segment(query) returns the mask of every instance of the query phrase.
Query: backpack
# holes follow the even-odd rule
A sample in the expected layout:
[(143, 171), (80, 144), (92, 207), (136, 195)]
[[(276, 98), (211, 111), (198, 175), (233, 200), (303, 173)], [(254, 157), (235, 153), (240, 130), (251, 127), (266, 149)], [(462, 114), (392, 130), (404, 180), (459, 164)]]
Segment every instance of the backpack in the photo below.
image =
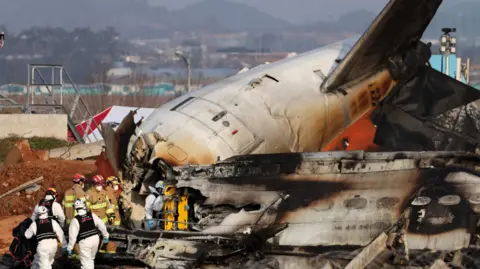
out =
[(33, 221), (29, 218), (24, 219), (18, 226), (13, 229), (12, 232), (13, 239), (8, 252), (11, 256), (16, 262), (21, 262), (27, 267), (31, 266), (33, 259), (34, 254), (35, 256), (36, 250), (37, 241), (34, 236), (32, 239), (26, 239), (24, 235), (26, 230), (27, 230)]

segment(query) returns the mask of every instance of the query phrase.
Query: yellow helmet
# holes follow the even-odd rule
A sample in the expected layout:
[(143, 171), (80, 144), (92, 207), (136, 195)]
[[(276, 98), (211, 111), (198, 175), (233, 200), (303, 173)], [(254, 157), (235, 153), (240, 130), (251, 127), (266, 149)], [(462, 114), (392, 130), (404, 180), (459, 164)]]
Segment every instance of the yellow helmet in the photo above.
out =
[(166, 196), (170, 196), (174, 194), (175, 194), (176, 190), (176, 189), (175, 185), (167, 185), (164, 190), (164, 195)]
[(118, 178), (115, 176), (111, 176), (107, 178), (106, 183), (109, 184), (116, 185), (120, 184)]

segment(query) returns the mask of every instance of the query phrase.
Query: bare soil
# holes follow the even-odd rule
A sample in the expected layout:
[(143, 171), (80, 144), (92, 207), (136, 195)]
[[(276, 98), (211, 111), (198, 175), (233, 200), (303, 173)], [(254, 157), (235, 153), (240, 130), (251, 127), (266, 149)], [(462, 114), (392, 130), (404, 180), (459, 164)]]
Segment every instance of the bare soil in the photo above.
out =
[(93, 160), (79, 161), (72, 161), (51, 159), (46, 161), (41, 160), (37, 160), (24, 163), (16, 164), (4, 167), (0, 173), (0, 195), (26, 182), (34, 179), (43, 176), (44, 180), (40, 183), (41, 189), (35, 193), (29, 194), (21, 191), (0, 199), (0, 217), (11, 216), (25, 214), (31, 214), (34, 207), (43, 196), (47, 188), (52, 187), (56, 188), (59, 195), (56, 201), (61, 201), (63, 198), (64, 191), (72, 185), (71, 179), (75, 173), (82, 173), (89, 177), (93, 176), (96, 171), (96, 167)]

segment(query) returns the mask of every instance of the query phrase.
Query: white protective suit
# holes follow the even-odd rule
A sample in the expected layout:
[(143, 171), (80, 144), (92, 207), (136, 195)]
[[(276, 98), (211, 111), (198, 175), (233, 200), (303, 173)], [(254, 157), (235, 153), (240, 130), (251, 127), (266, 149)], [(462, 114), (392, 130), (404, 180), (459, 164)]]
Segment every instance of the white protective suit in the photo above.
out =
[[(55, 201), (54, 201), (52, 205), (52, 213), (57, 219), (61, 227), (63, 227), (65, 223), (65, 215), (63, 209), (61, 205)], [(39, 205), (37, 204), (35, 207), (31, 217), (32, 220), (35, 221), (37, 217), (37, 213)]]
[[(149, 187), (151, 193), (146, 197), (145, 201), (145, 205), (144, 209), (145, 213), (145, 229), (149, 231), (148, 225), (148, 221), (153, 222), (153, 226), (154, 228), (158, 227), (160, 221), (157, 219), (155, 219), (153, 215), (154, 211), (163, 211), (164, 200), (162, 195), (160, 195), (156, 189), (151, 187)], [(158, 195), (158, 197), (155, 197), (154, 193)]]
[[(80, 255), (81, 269), (94, 269), (94, 260), (97, 253), (100, 242), (100, 238), (98, 235), (94, 235), (82, 240), (78, 243), (80, 251)], [(70, 224), (69, 229), (69, 240), (67, 250), (72, 251), (77, 240), (77, 237), (80, 229), (80, 225), (77, 218), (73, 218)], [(109, 235), (106, 227), (102, 220), (94, 213), (92, 211), (92, 217), (94, 221), (96, 228), (102, 233), (103, 237), (108, 239)]]
[[(39, 242), (37, 246), (36, 254), (34, 255), (34, 259), (31, 269), (51, 269), (54, 262), (55, 255), (57, 251), (58, 244), (56, 239), (44, 239)], [(59, 241), (62, 242), (62, 246), (65, 247), (67, 244), (63, 231), (59, 224), (54, 220), (50, 220), (52, 223), (53, 229)], [(25, 232), (25, 236), (28, 240), (37, 234), (37, 226), (35, 220)]]

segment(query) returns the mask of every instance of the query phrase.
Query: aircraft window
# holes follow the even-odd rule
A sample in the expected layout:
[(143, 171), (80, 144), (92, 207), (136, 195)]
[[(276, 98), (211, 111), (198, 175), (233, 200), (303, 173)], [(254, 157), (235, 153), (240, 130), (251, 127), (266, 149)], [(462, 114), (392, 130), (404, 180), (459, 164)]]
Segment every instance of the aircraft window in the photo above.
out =
[(216, 122), (217, 121), (222, 118), (228, 113), (224, 110), (225, 111), (222, 111), (215, 115), (212, 119), (212, 121)]
[(475, 205), (478, 205), (480, 202), (480, 194), (478, 193), (474, 194), (472, 194), (469, 198), (469, 202)]
[(188, 97), (188, 98), (181, 102), (177, 105), (170, 109), (170, 111), (174, 111), (176, 110), (186, 103), (195, 98), (196, 97)]
[(442, 205), (449, 206), (456, 205), (460, 203), (461, 199), (458, 195), (446, 195), (440, 198), (439, 197), (438, 203)]
[(424, 196), (419, 196), (421, 197), (416, 197), (411, 203), (412, 205), (417, 206), (424, 206), (430, 203), (431, 202), (431, 198)]
[(348, 208), (355, 209), (362, 209), (366, 207), (367, 203), (367, 199), (361, 197), (357, 195), (355, 195), (354, 198), (348, 199), (344, 201), (344, 205)]
[(399, 203), (399, 199), (396, 197), (383, 197), (378, 200), (377, 201), (377, 208), (391, 209), (392, 208)]

